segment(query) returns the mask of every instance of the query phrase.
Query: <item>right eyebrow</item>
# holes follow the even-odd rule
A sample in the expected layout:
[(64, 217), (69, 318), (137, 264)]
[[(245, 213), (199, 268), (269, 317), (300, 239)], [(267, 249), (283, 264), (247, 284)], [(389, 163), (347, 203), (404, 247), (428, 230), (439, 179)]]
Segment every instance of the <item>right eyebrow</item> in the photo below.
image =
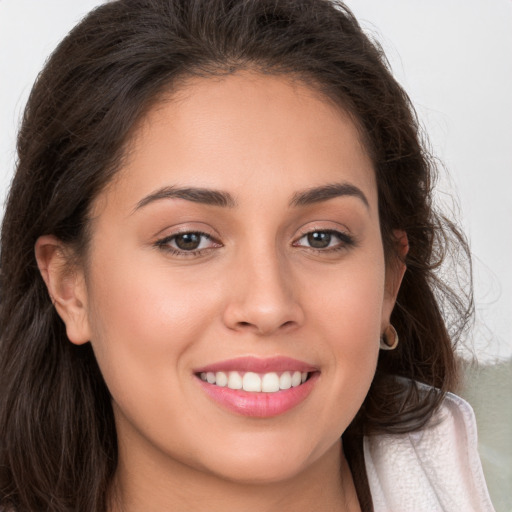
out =
[(226, 192), (212, 189), (191, 187), (178, 187), (170, 186), (161, 188), (141, 199), (134, 208), (134, 212), (153, 202), (165, 199), (182, 199), (197, 203), (222, 207), (232, 208), (236, 206), (236, 202), (232, 196)]

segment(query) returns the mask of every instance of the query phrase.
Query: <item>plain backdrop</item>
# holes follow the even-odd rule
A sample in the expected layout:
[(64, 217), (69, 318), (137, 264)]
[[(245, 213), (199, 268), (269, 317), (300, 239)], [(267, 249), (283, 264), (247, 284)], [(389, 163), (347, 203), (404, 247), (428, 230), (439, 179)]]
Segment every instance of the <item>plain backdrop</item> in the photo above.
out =
[[(470, 239), (474, 257), (476, 324), (462, 351), (466, 359), (477, 358), (485, 369), (471, 375), (465, 394), (476, 410), (480, 434), (480, 451), (489, 485), (497, 511), (511, 511), (510, 488), (512, 481), (512, 392), (512, 196), (512, 0), (348, 0), (347, 4), (353, 10), (365, 30), (383, 45), (396, 77), (410, 95), (435, 153), (447, 168), (439, 184), (437, 198), (451, 216), (454, 202), (460, 206), (458, 216)], [(101, 2), (94, 0), (0, 0), (0, 218), (15, 164), (15, 136), (26, 100), (32, 84), (47, 57), (59, 41), (84, 14)]]

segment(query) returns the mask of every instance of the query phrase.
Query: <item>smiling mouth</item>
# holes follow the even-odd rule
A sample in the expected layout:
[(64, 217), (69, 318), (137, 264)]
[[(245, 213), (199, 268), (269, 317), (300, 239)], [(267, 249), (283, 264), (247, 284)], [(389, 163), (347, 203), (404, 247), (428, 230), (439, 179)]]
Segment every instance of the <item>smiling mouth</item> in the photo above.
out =
[(214, 403), (218, 404), (221, 408), (237, 415), (252, 418), (271, 418), (284, 414), (305, 402), (319, 381), (320, 373), (320, 368), (303, 361), (283, 356), (260, 358), (249, 356), (214, 363), (204, 367), (195, 369), (194, 375), (202, 390)]
[(273, 372), (261, 373), (237, 371), (202, 372), (196, 375), (203, 381), (214, 386), (228, 388), (232, 390), (242, 390), (247, 392), (264, 393), (274, 393), (292, 388), (297, 387), (306, 382), (310, 376), (310, 372), (302, 372), (297, 370), (295, 371)]

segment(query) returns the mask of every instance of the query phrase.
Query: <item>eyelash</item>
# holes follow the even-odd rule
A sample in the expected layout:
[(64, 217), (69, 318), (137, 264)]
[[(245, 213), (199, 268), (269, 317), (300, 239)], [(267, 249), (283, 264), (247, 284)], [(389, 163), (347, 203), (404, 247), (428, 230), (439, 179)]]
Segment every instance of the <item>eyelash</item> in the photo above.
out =
[[(191, 257), (205, 254), (205, 252), (215, 248), (222, 247), (222, 244), (217, 241), (207, 233), (199, 231), (184, 231), (166, 237), (155, 242), (155, 246), (166, 251), (167, 252), (172, 255), (184, 257)], [(178, 236), (197, 235), (203, 239), (200, 244), (205, 240), (211, 240), (214, 246), (204, 248), (200, 248), (188, 251), (174, 247), (170, 245)]]
[[(302, 234), (293, 244), (296, 247), (302, 247), (315, 252), (325, 254), (345, 250), (356, 245), (356, 240), (349, 234), (337, 230), (329, 229), (312, 229)], [(332, 247), (320, 248), (315, 248), (315, 247), (299, 245), (298, 242), (303, 239), (316, 233), (317, 234), (325, 234), (334, 236), (340, 241)]]
[[(182, 257), (192, 257), (202, 255), (213, 249), (222, 247), (221, 243), (217, 241), (207, 233), (199, 231), (184, 231), (163, 238), (155, 242), (155, 246), (168, 252), (169, 254)], [(340, 231), (329, 229), (313, 229), (302, 234), (296, 241), (291, 244), (295, 247), (301, 247), (317, 253), (330, 253), (345, 250), (356, 245), (356, 241), (352, 236)], [(190, 251), (177, 248), (170, 245), (178, 236), (197, 235), (203, 239), (200, 244), (205, 240), (211, 241), (213, 245), (209, 247), (198, 248)], [(316, 233), (316, 234), (333, 235), (340, 241), (332, 247), (318, 248), (301, 245), (297, 242)]]

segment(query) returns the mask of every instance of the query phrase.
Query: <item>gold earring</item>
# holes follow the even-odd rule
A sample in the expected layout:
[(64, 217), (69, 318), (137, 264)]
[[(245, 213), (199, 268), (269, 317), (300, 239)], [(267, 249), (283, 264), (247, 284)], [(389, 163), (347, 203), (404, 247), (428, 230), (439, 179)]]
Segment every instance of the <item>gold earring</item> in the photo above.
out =
[(385, 350), (393, 350), (397, 347), (399, 340), (398, 334), (393, 326), (389, 324), (384, 331), (380, 341), (380, 349)]

